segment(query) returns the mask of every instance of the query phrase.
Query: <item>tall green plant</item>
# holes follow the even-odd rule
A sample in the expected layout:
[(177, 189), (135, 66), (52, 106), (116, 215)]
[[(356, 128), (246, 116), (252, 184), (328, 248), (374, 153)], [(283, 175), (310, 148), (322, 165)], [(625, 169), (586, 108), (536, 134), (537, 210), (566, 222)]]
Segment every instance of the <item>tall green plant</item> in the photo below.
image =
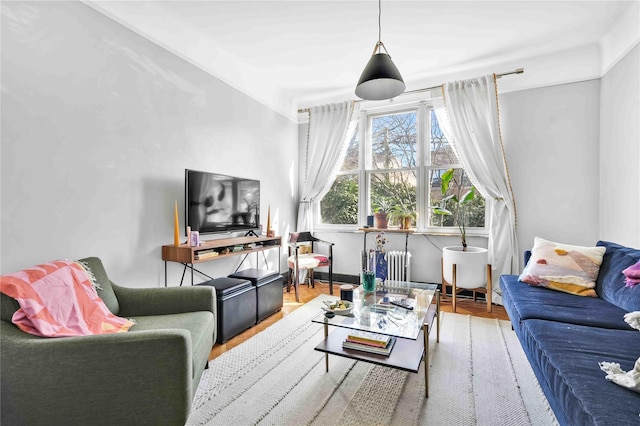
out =
[[(452, 216), (454, 224), (459, 228), (463, 251), (466, 251), (467, 246), (466, 237), (467, 213), (467, 207), (472, 203), (475, 198), (476, 190), (473, 186), (463, 194), (462, 192), (464, 189), (460, 182), (456, 182), (455, 177), (455, 169), (451, 168), (441, 175), (441, 193), (443, 197), (439, 206), (433, 207), (433, 213), (441, 215)], [(452, 181), (456, 185), (451, 185)], [(446, 208), (451, 205), (451, 209)]]

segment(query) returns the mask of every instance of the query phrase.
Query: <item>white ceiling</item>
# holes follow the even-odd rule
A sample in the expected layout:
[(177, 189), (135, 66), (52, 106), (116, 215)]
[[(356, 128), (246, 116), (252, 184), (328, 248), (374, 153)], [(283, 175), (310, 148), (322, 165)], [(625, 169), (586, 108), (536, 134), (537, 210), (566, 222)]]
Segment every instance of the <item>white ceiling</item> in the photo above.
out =
[[(356, 97), (352, 91), (377, 41), (378, 4), (371, 0), (347, 1), (324, 0), (299, 1), (89, 1), (85, 3), (289, 117), (294, 117), (297, 108)], [(407, 83), (407, 90), (422, 88), (459, 78), (468, 78), (492, 72), (505, 72), (521, 67), (526, 68), (524, 76), (504, 78), (500, 82), (518, 78), (514, 87), (522, 88), (600, 77), (620, 51), (638, 43), (639, 1), (415, 1), (383, 0), (382, 5), (382, 40)], [(614, 42), (620, 27), (627, 32), (623, 40)], [(613, 53), (603, 54), (603, 49), (623, 43)]]

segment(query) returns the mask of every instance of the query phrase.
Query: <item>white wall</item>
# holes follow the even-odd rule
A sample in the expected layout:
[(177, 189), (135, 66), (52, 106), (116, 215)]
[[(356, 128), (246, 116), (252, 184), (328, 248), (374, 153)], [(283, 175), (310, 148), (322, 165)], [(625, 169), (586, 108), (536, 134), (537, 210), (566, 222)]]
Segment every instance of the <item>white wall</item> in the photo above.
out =
[(640, 248), (640, 66), (640, 45), (637, 45), (602, 78), (601, 88), (600, 169), (600, 238), (630, 246)]
[[(179, 200), (183, 230), (184, 168), (192, 168), (261, 180), (261, 218), (265, 218), (270, 204), (275, 232), (286, 235), (295, 217), (294, 192), (297, 151), (297, 124), (289, 120), (174, 55), (116, 23), (80, 2), (2, 2), (2, 25), (1, 272), (6, 273), (54, 259), (100, 256), (114, 282), (130, 287), (164, 285), (164, 272), (160, 246), (173, 243), (173, 200)], [(240, 258), (231, 258), (200, 265), (201, 269), (216, 277), (233, 272)], [(176, 285), (182, 271), (180, 264), (170, 264), (170, 285)], [(278, 260), (275, 251), (269, 254), (269, 262), (277, 268)]]
[(531, 247), (535, 236), (576, 245), (592, 245), (598, 240), (599, 197), (598, 184), (599, 104), (600, 80), (588, 81), (508, 93), (500, 95), (501, 126), (517, 211), (517, 236), (520, 249), (524, 250)]

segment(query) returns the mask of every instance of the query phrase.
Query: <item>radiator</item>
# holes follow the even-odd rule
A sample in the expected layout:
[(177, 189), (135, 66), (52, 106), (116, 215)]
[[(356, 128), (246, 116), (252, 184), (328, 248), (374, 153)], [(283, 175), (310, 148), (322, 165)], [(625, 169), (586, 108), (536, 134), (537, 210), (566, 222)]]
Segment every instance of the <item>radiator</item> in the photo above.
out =
[[(386, 277), (385, 281), (410, 281), (410, 265), (411, 253), (403, 251), (389, 251), (384, 254), (384, 258), (386, 262), (386, 270), (384, 267), (381, 271), (378, 264), (376, 266), (376, 252), (371, 250), (367, 253), (361, 250), (362, 268), (364, 270), (371, 270), (376, 271), (376, 277)], [(407, 265), (406, 272), (406, 278), (404, 277), (405, 269), (405, 260)]]
[[(385, 254), (385, 258), (387, 262), (387, 280), (392, 281), (410, 281), (410, 265), (411, 253), (403, 251), (390, 251)], [(406, 278), (405, 275), (405, 261), (406, 263)]]

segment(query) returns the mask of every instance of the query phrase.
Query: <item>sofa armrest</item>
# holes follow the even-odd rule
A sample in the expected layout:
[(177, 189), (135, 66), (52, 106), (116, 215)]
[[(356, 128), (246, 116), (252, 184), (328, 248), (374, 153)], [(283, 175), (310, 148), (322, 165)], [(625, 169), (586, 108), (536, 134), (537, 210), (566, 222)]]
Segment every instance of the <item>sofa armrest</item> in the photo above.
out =
[(93, 425), (162, 424), (184, 425), (188, 417), (192, 396), (192, 372), (191, 339), (188, 330), (160, 330), (62, 338), (43, 338), (24, 333), (11, 323), (0, 320), (0, 352), (2, 359), (0, 366), (1, 384), (2, 424), (89, 424)]
[(120, 307), (118, 315), (123, 317), (132, 316), (161, 315), (200, 311), (209, 311), (216, 315), (216, 301), (215, 288), (210, 286), (154, 288), (129, 288), (112, 284), (115, 293)]

